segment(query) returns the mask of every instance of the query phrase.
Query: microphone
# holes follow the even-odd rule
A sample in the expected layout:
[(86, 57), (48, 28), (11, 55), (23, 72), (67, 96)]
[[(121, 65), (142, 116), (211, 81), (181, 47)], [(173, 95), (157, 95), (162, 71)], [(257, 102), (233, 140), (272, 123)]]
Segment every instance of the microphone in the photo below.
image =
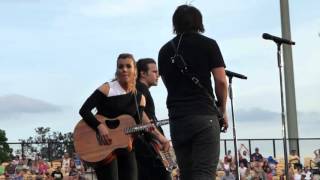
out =
[(277, 43), (283, 43), (291, 45), (295, 45), (295, 42), (294, 42), (290, 40), (274, 36), (267, 33), (263, 33), (262, 37), (264, 38), (262, 39), (271, 40), (272, 40)]
[(225, 70), (226, 74), (229, 78), (236, 77), (242, 79), (247, 79), (247, 77), (241, 74), (236, 73), (228, 70)]

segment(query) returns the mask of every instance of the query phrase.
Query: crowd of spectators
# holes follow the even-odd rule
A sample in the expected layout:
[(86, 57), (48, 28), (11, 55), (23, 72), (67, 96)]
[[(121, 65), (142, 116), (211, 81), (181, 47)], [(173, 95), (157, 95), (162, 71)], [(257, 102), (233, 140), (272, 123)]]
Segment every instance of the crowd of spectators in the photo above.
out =
[(49, 162), (44, 160), (38, 153), (34, 159), (28, 158), (23, 154), (21, 156), (17, 155), (13, 157), (15, 158), (10, 162), (3, 162), (0, 167), (3, 172), (0, 171), (0, 180), (4, 179), (25, 180), (33, 179), (38, 180), (79, 180), (84, 179), (85, 169), (82, 162), (75, 152), (71, 158), (68, 153), (64, 153), (63, 158)]
[[(39, 154), (34, 159), (28, 158), (23, 154), (20, 156), (15, 156), (11, 162), (5, 162), (0, 165), (0, 180), (10, 179), (19, 180), (63, 180), (78, 180), (85, 179), (85, 174), (86, 170), (83, 163), (75, 152), (71, 158), (68, 153), (64, 153), (63, 158), (49, 162), (43, 160)], [(277, 159), (271, 156), (266, 157), (261, 154), (258, 147), (256, 147), (253, 153), (249, 156), (249, 150), (242, 143), (238, 151), (239, 165), (238, 170), (241, 180), (286, 180), (284, 170), (284, 162), (283, 158)], [(320, 180), (320, 148), (314, 151), (315, 157), (302, 164), (301, 160), (296, 150), (292, 150), (288, 156), (289, 174), (289, 180)], [(236, 161), (230, 149), (219, 163), (217, 173), (217, 179), (226, 180), (235, 180), (237, 176), (236, 169)], [(173, 173), (173, 179), (175, 180), (179, 179), (179, 169), (176, 169)]]
[[(238, 151), (239, 163), (238, 171), (241, 180), (282, 180), (286, 179), (284, 170), (285, 168), (284, 159), (282, 158), (276, 159), (272, 156), (264, 157), (260, 152), (258, 147), (256, 147), (254, 152), (249, 157), (248, 150), (242, 143)], [(289, 180), (320, 180), (320, 150), (314, 150), (315, 157), (309, 162), (304, 162), (304, 166), (299, 157), (296, 150), (292, 150), (288, 158), (288, 168)], [(229, 149), (224, 157), (220, 162), (216, 176), (217, 176), (217, 179), (226, 180), (235, 180), (237, 176), (236, 169), (236, 161), (232, 155), (231, 149), (230, 151)]]

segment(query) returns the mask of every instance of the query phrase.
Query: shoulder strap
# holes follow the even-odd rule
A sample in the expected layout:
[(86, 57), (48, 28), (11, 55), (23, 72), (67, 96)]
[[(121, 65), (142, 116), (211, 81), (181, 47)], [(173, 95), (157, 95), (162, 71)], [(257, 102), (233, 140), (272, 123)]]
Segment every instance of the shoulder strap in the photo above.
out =
[(173, 38), (170, 42), (174, 50), (175, 54), (172, 58), (171, 56), (171, 63), (175, 65), (182, 74), (184, 75), (193, 82), (193, 84), (200, 88), (201, 89), (203, 93), (205, 93), (208, 97), (213, 103), (214, 108), (216, 111), (218, 116), (220, 128), (221, 133), (222, 132), (224, 132), (223, 125), (224, 124), (223, 119), (223, 114), (222, 114), (217, 106), (216, 102), (213, 95), (209, 93), (208, 89), (205, 88), (201, 83), (195, 72), (190, 71), (189, 67), (188, 69), (188, 65), (185, 61), (182, 55), (180, 55), (178, 51), (179, 51), (180, 44), (183, 36), (183, 34), (181, 34), (178, 44), (177, 49), (173, 40)]
[[(200, 88), (201, 89), (203, 93), (205, 93), (208, 97), (213, 103), (213, 105), (216, 110), (218, 114), (218, 117), (221, 117), (223, 120), (223, 114), (222, 114), (217, 106), (214, 96), (211, 94), (209, 92), (201, 83), (195, 72), (191, 72), (189, 68), (188, 69), (188, 65), (185, 61), (182, 55), (181, 56), (178, 52), (182, 38), (183, 34), (180, 37), (177, 48), (176, 48), (173, 38), (170, 42), (175, 52), (175, 54), (171, 59), (172, 64), (176, 64), (175, 65), (182, 74), (184, 75), (193, 82), (193, 84)], [(220, 126), (221, 128), (221, 123)]]
[(178, 55), (178, 53), (182, 39), (182, 38), (184, 34), (183, 32), (180, 36), (178, 43), (178, 46), (176, 47), (174, 42), (173, 39), (170, 41), (175, 53), (175, 55)]
[(174, 57), (171, 57), (172, 63), (173, 64), (177, 65), (176, 66), (180, 71), (184, 75), (193, 82), (193, 84), (200, 88), (206, 94), (207, 94), (210, 99), (210, 100), (214, 101), (214, 99), (213, 97), (208, 91), (201, 83), (199, 79), (197, 77), (195, 73), (190, 71), (189, 67), (188, 69), (188, 64), (187, 64), (182, 56), (178, 52), (181, 41), (183, 34), (180, 37), (177, 49), (173, 40), (173, 38), (170, 42), (175, 52), (175, 53)]
[[(143, 109), (140, 109), (140, 101), (138, 104), (138, 97), (137, 99), (138, 92), (136, 91), (137, 92), (133, 93), (135, 103), (137, 116), (139, 121), (139, 124), (142, 123), (142, 115)], [(141, 102), (142, 95), (141, 93), (139, 100), (140, 99)]]

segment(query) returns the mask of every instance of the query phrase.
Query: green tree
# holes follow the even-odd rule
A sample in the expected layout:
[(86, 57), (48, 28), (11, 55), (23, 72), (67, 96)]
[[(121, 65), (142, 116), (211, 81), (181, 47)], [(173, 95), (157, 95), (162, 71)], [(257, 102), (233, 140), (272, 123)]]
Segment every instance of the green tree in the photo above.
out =
[(0, 165), (2, 162), (9, 161), (10, 159), (10, 154), (11, 154), (13, 150), (11, 149), (7, 143), (7, 140), (5, 131), (0, 129)]
[(32, 154), (36, 153), (40, 154), (43, 158), (50, 160), (56, 159), (60, 159), (63, 155), (65, 151), (71, 154), (74, 152), (73, 139), (73, 135), (71, 132), (64, 134), (60, 132), (50, 132), (50, 128), (49, 127), (43, 128), (45, 127), (39, 127), (35, 129), (36, 133), (35, 137), (30, 137), (26, 140), (20, 140), (23, 145), (23, 153), (28, 154)]

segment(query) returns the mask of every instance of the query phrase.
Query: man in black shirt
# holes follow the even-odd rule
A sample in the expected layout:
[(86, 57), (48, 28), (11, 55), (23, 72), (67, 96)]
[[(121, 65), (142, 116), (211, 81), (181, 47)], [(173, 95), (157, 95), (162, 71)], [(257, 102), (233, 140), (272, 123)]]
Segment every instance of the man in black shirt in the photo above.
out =
[[(225, 130), (229, 127), (226, 114), (227, 86), (227, 82), (225, 72), (225, 65), (218, 45), (215, 40), (209, 38), (201, 34), (204, 30), (202, 22), (202, 16), (199, 10), (192, 6), (188, 5), (180, 5), (173, 14), (173, 23), (174, 31), (177, 36), (167, 43), (160, 49), (158, 61), (159, 73), (167, 89), (168, 94), (167, 99), (167, 106), (169, 113), (171, 138), (176, 155), (179, 168), (180, 168), (181, 180), (210, 180), (215, 179), (215, 173), (219, 159), (220, 139), (220, 128), (218, 120), (218, 114), (223, 114), (224, 118), (223, 126)], [(189, 72), (194, 74), (201, 84), (202, 88), (192, 81), (190, 77), (182, 73), (176, 62), (170, 59), (175, 56), (176, 52), (183, 57)], [(213, 102), (214, 97), (213, 88), (211, 84), (211, 73), (213, 76), (218, 108)]]
[[(170, 174), (166, 170), (159, 158), (159, 156), (150, 144), (151, 137), (150, 133), (145, 133), (143, 136), (139, 136), (135, 141), (135, 148), (136, 156), (138, 167), (138, 172), (139, 180), (170, 180), (171, 178)], [(137, 61), (138, 76), (137, 80), (136, 85), (137, 90), (141, 92), (145, 97), (146, 101), (146, 105), (144, 110), (147, 115), (151, 120), (156, 121), (154, 101), (149, 90), (150, 86), (156, 86), (159, 76), (157, 66), (155, 60), (149, 58), (145, 58)], [(158, 127), (158, 129), (163, 135), (163, 131), (161, 127)]]

